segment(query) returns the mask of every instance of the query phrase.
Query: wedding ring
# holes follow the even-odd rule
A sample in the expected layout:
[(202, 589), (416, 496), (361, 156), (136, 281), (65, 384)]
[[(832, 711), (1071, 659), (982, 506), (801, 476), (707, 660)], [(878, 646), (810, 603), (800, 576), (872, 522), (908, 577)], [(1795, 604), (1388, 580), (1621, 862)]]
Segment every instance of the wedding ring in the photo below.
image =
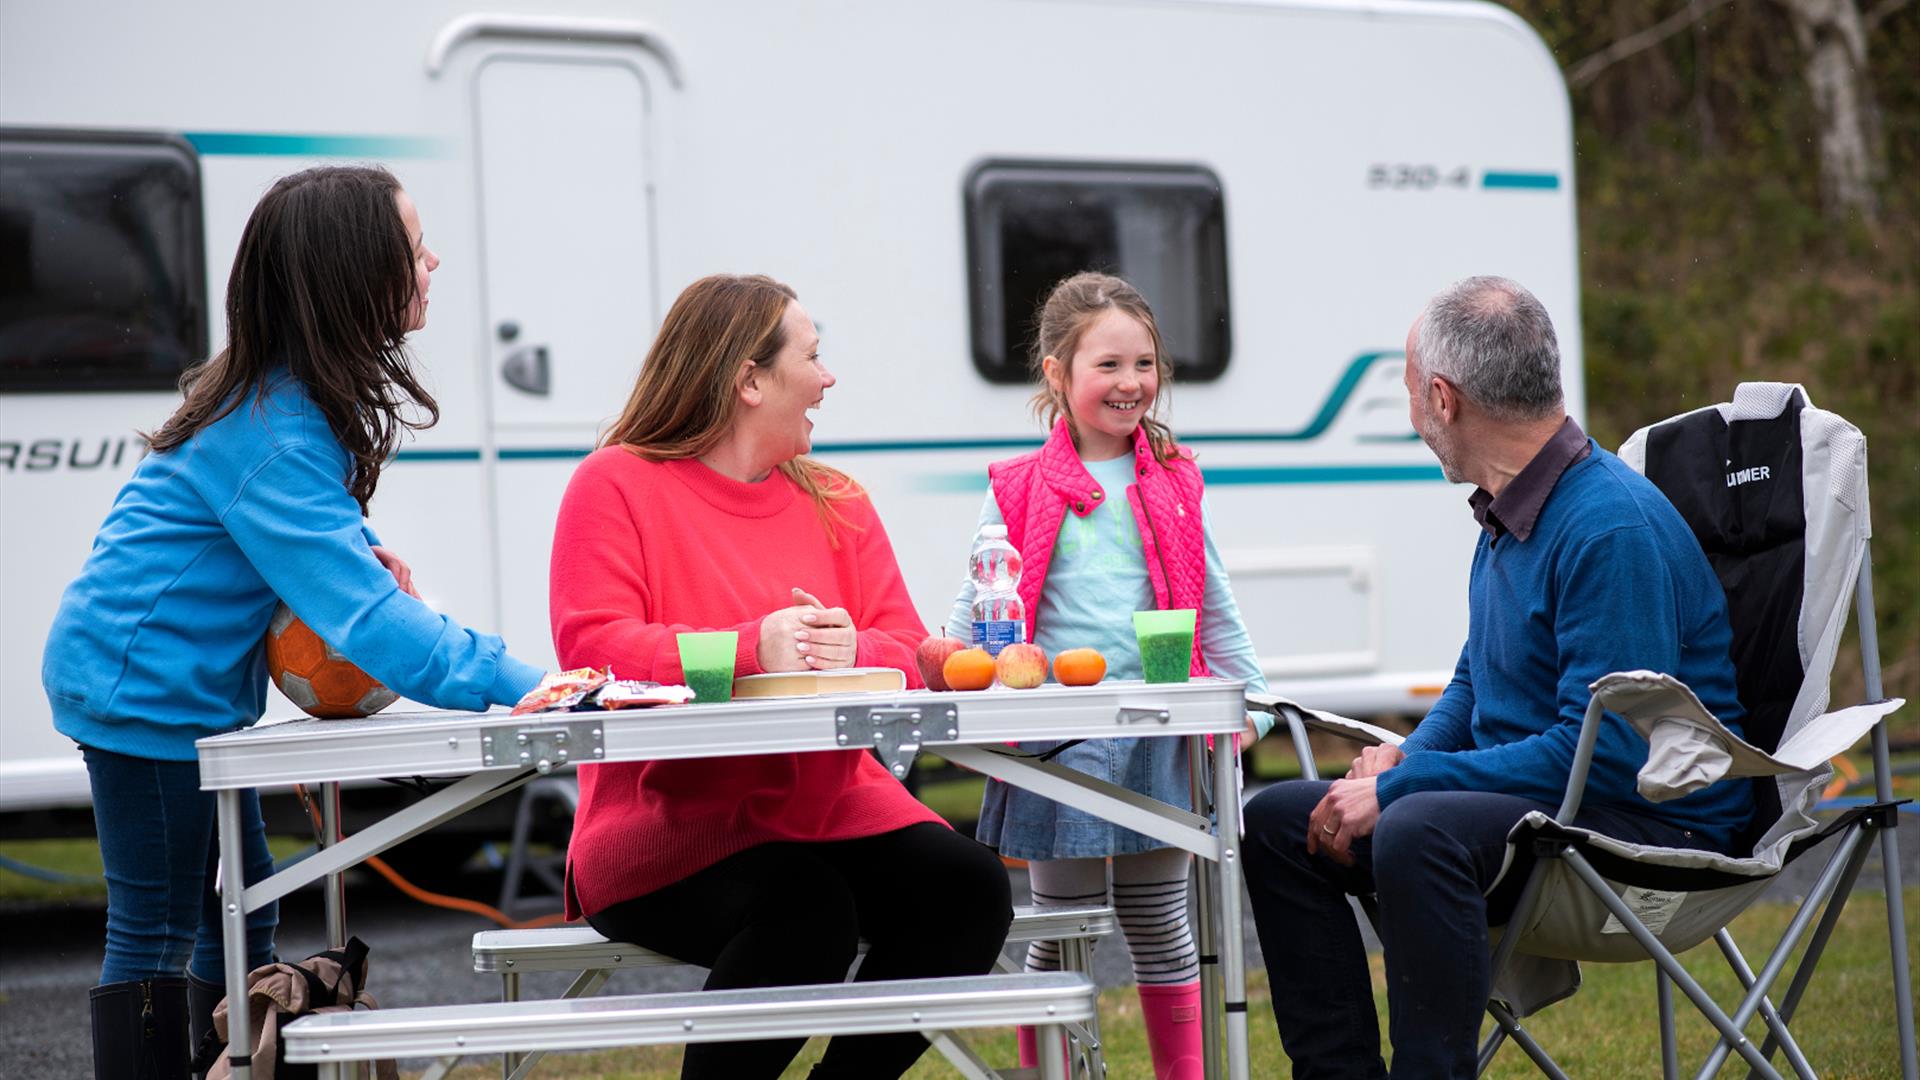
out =
[(1323, 825), (1322, 830), (1326, 835), (1336, 835), (1336, 830), (1329, 826)]

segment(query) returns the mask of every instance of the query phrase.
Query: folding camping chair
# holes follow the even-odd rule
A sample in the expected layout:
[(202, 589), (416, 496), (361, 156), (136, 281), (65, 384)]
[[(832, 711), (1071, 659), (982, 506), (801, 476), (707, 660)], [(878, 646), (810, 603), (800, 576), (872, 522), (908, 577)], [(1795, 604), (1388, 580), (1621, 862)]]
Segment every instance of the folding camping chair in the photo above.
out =
[[(1578, 962), (1655, 961), (1664, 1077), (1677, 1076), (1672, 991), (1676, 985), (1722, 1036), (1697, 1075), (1708, 1078), (1737, 1053), (1759, 1077), (1778, 1078), (1771, 1059), (1780, 1052), (1799, 1078), (1816, 1075), (1788, 1028), (1875, 838), (1881, 840), (1902, 1077), (1916, 1079), (1913, 1015), (1899, 868), (1884, 717), (1905, 702), (1883, 699), (1872, 600), (1864, 437), (1846, 420), (1811, 406), (1797, 384), (1754, 383), (1738, 386), (1732, 402), (1700, 409), (1636, 432), (1621, 448), (1620, 457), (1657, 484), (1692, 526), (1728, 594), (1744, 741), (1719, 724), (1688, 688), (1669, 675), (1642, 671), (1610, 674), (1594, 682), (1563, 804), (1555, 815), (1530, 813), (1511, 832), (1509, 863), (1487, 896), (1515, 903), (1495, 947), (1490, 1013), (1497, 1023), (1479, 1052), (1482, 1073), (1504, 1040), (1511, 1037), (1548, 1077), (1566, 1077), (1519, 1020), (1578, 990)], [(1568, 825), (1579, 810), (1598, 730), (1608, 711), (1623, 718), (1649, 740), (1650, 755), (1636, 786), (1651, 801), (1677, 798), (1724, 777), (1753, 777), (1757, 803), (1745, 857), (1633, 845)], [(1817, 882), (1756, 974), (1736, 946), (1726, 925), (1761, 895), (1781, 868), (1828, 839), (1836, 841)], [(1876, 799), (1823, 822), (1812, 815), (1832, 772), (1829, 761), (1871, 731)], [(1400, 741), (1386, 730), (1263, 695), (1249, 701), (1286, 719), (1305, 770), (1313, 775), (1308, 728), (1371, 743)], [(1856, 597), (1867, 703), (1828, 713), (1829, 680), (1851, 596)], [(1735, 1009), (1722, 1011), (1674, 957), (1712, 937), (1746, 991)], [(1767, 995), (1802, 941), (1807, 949), (1778, 1004)], [(1757, 1012), (1769, 1033), (1758, 1048), (1742, 1033)]]

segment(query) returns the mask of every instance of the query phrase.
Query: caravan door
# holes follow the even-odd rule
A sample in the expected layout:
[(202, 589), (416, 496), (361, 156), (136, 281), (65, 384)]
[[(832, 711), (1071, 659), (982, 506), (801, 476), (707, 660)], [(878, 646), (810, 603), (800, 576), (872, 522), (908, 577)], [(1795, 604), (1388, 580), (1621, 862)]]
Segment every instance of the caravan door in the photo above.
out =
[(491, 407), (494, 539), (501, 628), (517, 653), (534, 663), (552, 657), (547, 614), (547, 576), (553, 524), (567, 478), (624, 401), (657, 322), (651, 196), (647, 150), (649, 87), (644, 70), (613, 55), (551, 54), (516, 49), (487, 56), (475, 67), (473, 86), (488, 347), (482, 352)]

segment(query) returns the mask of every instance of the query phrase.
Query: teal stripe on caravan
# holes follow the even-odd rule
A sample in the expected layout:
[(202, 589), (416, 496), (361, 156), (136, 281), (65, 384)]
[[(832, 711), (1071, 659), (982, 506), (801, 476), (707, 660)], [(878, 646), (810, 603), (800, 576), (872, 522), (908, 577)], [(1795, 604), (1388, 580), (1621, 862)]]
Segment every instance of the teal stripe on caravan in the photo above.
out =
[(481, 460), (481, 452), (477, 449), (448, 449), (444, 450), (426, 449), (402, 449), (396, 453), (395, 460), (409, 462), (472, 462)]
[[(1316, 484), (1393, 483), (1445, 481), (1443, 470), (1437, 465), (1338, 465), (1334, 466), (1216, 466), (1203, 469), (1209, 486), (1260, 486)], [(989, 483), (983, 470), (976, 473), (952, 473), (930, 474), (923, 477), (921, 488), (929, 491), (963, 493), (985, 491)]]
[(1557, 190), (1561, 184), (1557, 174), (1549, 172), (1488, 171), (1483, 174), (1482, 185), (1483, 189), (1530, 190)]
[(1425, 482), (1446, 480), (1442, 468), (1437, 465), (1372, 465), (1269, 467), (1218, 466), (1203, 469), (1208, 485), (1281, 485), (1304, 484)]
[(1043, 445), (1044, 440), (1033, 437), (991, 438), (938, 440), (916, 440), (815, 443), (813, 453), (869, 453), (995, 449), (1010, 449), (1027, 450), (1036, 449)]
[[(1424, 482), (1444, 480), (1444, 474), (1438, 465), (1331, 465), (1323, 466), (1214, 466), (1204, 469), (1209, 485), (1283, 485), (1302, 484)], [(502, 448), (497, 455), (503, 461), (581, 460), (593, 451), (588, 448)], [(924, 474), (925, 486), (940, 491), (976, 491), (986, 489), (986, 472)], [(483, 455), (479, 449), (412, 449), (399, 451), (395, 460), (407, 462), (479, 461)], [(922, 443), (886, 443), (883, 448), (895, 451), (968, 448), (983, 444), (1033, 446), (1031, 441), (1001, 440), (932, 440)], [(877, 451), (884, 445), (873, 443), (819, 444), (814, 452)]]
[(233, 132), (187, 132), (182, 134), (201, 155), (316, 157), (371, 159), (411, 159), (445, 157), (450, 155), (450, 147), (446, 140), (421, 136), (396, 136), (289, 134)]
[(592, 448), (503, 448), (498, 451), (498, 456), (502, 461), (515, 460), (580, 460), (592, 453)]

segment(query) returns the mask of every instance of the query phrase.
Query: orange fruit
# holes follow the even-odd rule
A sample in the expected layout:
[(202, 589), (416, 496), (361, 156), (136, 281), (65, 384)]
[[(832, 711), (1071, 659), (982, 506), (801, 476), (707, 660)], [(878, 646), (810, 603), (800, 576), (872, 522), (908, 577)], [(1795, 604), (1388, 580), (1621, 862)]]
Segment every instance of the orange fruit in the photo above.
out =
[(1054, 658), (1053, 671), (1056, 680), (1063, 685), (1079, 686), (1096, 684), (1105, 677), (1107, 666), (1104, 656), (1097, 650), (1090, 648), (1078, 648), (1063, 651)]
[(982, 690), (992, 685), (995, 677), (995, 661), (984, 649), (968, 648), (954, 653), (945, 660), (942, 670), (943, 677), (951, 690)]

